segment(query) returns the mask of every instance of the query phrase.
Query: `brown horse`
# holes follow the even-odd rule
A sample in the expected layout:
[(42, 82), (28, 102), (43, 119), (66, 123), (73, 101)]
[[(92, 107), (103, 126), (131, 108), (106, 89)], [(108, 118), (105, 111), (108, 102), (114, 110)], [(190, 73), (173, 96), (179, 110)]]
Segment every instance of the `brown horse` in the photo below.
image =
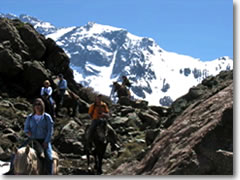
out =
[(42, 96), (41, 98), (43, 101), (45, 105), (45, 108), (46, 112), (50, 114), (53, 119), (55, 116), (55, 107), (56, 109), (55, 105), (56, 106), (54, 101), (54, 104), (51, 104), (50, 100), (48, 100), (50, 99), (45, 96)]
[[(37, 151), (32, 148), (28, 146), (17, 149), (15, 149), (15, 155), (13, 163), (14, 165), (14, 174), (17, 175), (41, 175), (45, 174), (46, 171), (42, 162), (37, 155)], [(57, 153), (53, 151), (53, 174), (56, 175), (57, 175), (58, 171), (58, 163), (59, 159)]]
[(119, 99), (122, 97), (128, 97), (130, 100), (131, 95), (130, 92), (126, 87), (126, 86), (121, 85), (117, 82), (114, 82), (113, 84), (114, 92), (117, 92), (117, 95)]
[(57, 114), (61, 107), (63, 107), (67, 108), (68, 112), (68, 115), (73, 117), (78, 113), (79, 103), (79, 98), (80, 100), (79, 96), (69, 89), (67, 90), (66, 91), (64, 97), (63, 105), (61, 106), (60, 105), (60, 99), (59, 92), (55, 90), (53, 93), (53, 97), (56, 102), (57, 107), (56, 110), (56, 114)]

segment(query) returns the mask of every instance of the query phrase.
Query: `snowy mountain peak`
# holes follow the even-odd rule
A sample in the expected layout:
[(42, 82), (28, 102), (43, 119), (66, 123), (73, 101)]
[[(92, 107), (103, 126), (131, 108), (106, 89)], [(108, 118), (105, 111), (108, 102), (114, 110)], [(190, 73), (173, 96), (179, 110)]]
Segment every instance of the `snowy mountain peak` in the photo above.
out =
[(29, 23), (33, 25), (36, 30), (40, 33), (44, 35), (49, 35), (47, 34), (53, 33), (59, 29), (57, 28), (48, 22), (46, 22), (42, 21), (37, 18), (23, 14), (19, 15), (19, 17), (13, 14), (6, 14), (0, 13), (0, 17), (5, 17), (11, 19), (19, 19), (24, 22), (27, 23)]
[(10, 13), (4, 14), (5, 13), (0, 13), (0, 17), (5, 17), (11, 19), (17, 19), (19, 17), (15, 15)]
[(32, 23), (37, 30), (48, 37), (54, 39), (58, 45), (62, 47), (71, 59), (71, 66), (74, 71), (75, 80), (84, 85), (93, 87), (97, 91), (106, 95), (110, 95), (112, 82), (115, 81), (121, 81), (121, 76), (126, 75), (130, 80), (132, 84), (131, 89), (131, 93), (134, 98), (139, 98), (147, 100), (150, 105), (158, 105), (169, 106), (174, 100), (187, 93), (190, 88), (197, 85), (205, 78), (211, 75), (217, 75), (220, 71), (233, 69), (233, 60), (226, 56), (220, 57), (217, 59), (209, 61), (204, 61), (188, 56), (166, 51), (159, 46), (152, 38), (140, 37), (130, 33), (125, 29), (114, 27), (107, 25), (103, 25), (93, 22), (89, 22), (83, 26), (76, 26), (64, 28), (57, 28), (49, 23), (43, 22), (35, 18), (27, 17), (27, 15), (23, 15), (19, 18), (25, 22)]

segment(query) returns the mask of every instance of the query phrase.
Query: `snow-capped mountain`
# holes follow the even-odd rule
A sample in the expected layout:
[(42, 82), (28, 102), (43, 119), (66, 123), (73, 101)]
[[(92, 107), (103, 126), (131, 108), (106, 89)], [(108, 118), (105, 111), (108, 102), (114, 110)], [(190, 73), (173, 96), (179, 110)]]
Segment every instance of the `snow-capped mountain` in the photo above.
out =
[(78, 27), (77, 26), (65, 28), (57, 28), (50, 24), (25, 15), (21, 15), (20, 20), (33, 24), (36, 29), (47, 37), (54, 39), (60, 47), (62, 47), (69, 56), (71, 60), (71, 65), (74, 70), (74, 74), (75, 80), (86, 86), (92, 86), (96, 91), (109, 96), (111, 91), (111, 86), (114, 81), (121, 81), (121, 76), (126, 75), (132, 83), (131, 92), (134, 97), (147, 100), (152, 105), (162, 105), (167, 106), (171, 104), (174, 100), (188, 92), (189, 88), (198, 84), (205, 78), (210, 75), (216, 75), (223, 70), (229, 70), (233, 68), (233, 60), (228, 57), (223, 57), (210, 61), (204, 62), (198, 59), (188, 56), (166, 51), (161, 48), (153, 39), (144, 37), (135, 36), (124, 29), (90, 22), (87, 25)]
[(48, 22), (46, 22), (36, 19), (38, 18), (33, 17), (23, 14), (22, 13), (19, 17), (13, 14), (6, 14), (0, 13), (0, 17), (6, 17), (10, 19), (19, 19), (23, 22), (32, 24), (37, 31), (42, 34), (45, 35), (56, 32), (59, 29), (57, 28)]

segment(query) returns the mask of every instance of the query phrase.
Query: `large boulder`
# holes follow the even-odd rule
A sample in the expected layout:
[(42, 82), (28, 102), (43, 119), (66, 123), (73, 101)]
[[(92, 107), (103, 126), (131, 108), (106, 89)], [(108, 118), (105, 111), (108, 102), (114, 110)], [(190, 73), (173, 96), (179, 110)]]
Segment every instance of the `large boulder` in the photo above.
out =
[(53, 39), (48, 38), (45, 42), (47, 49), (45, 56), (46, 66), (48, 68), (56, 74), (63, 73), (65, 76), (65, 73), (69, 68), (70, 59), (69, 58), (65, 53), (60, 47), (56, 45), (55, 41), (51, 40)]
[(43, 37), (38, 33), (36, 31), (31, 25), (26, 23), (22, 23), (21, 21), (15, 19), (14, 24), (18, 31), (21, 37), (21, 38), (25, 44), (29, 47), (29, 51), (33, 59), (40, 60), (43, 56), (45, 54), (46, 48), (42, 40)]
[(147, 128), (153, 129), (158, 127), (160, 124), (160, 119), (158, 114), (150, 110), (146, 111), (140, 111), (138, 114), (138, 115), (142, 122), (142, 128), (143, 130)]
[(45, 80), (50, 78), (51, 72), (46, 69), (45, 68), (42, 62), (36, 61), (32, 61), (34, 62), (26, 61), (28, 62), (24, 62), (23, 83), (26, 88), (28, 96), (34, 96), (32, 95), (40, 94), (40, 89), (44, 81)]
[(11, 43), (11, 48), (12, 48), (14, 52), (21, 54), (21, 51), (24, 50), (28, 51), (28, 48), (22, 40), (18, 32), (17, 28), (16, 28), (11, 20), (4, 18), (0, 18), (0, 43), (4, 41), (10, 41)]
[(8, 49), (3, 49), (5, 50), (0, 50), (0, 74), (4, 75), (4, 76), (12, 78), (13, 77), (19, 74), (23, 69), (23, 67), (21, 62), (22, 60), (21, 56), (15, 53)]
[(54, 142), (55, 146), (57, 147), (60, 152), (65, 153), (84, 154), (84, 150), (82, 142), (83, 142), (82, 138), (84, 135), (84, 131), (81, 127), (76, 121), (72, 120), (71, 120), (64, 126), (60, 132), (60, 133)]

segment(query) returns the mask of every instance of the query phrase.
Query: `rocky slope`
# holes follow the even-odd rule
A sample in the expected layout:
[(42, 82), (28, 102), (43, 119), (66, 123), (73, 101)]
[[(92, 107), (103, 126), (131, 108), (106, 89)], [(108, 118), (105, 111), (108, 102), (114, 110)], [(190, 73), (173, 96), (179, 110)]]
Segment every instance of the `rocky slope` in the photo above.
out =
[[(173, 103), (171, 110), (172, 111), (167, 121), (171, 121), (168, 128), (159, 133), (148, 152), (145, 155), (143, 159), (132, 162), (124, 163), (111, 174), (114, 175), (201, 175), (206, 174), (210, 175), (217, 174), (233, 174), (233, 79), (233, 74), (229, 72), (224, 72), (215, 78), (212, 78), (205, 81), (200, 85), (196, 87), (198, 90), (191, 89), (190, 92)], [(189, 102), (183, 105), (185, 101)]]
[[(111, 115), (109, 122), (116, 131), (121, 149), (112, 153), (108, 145), (103, 165), (103, 174), (126, 175), (144, 174), (153, 175), (184, 174), (233, 174), (233, 71), (225, 71), (214, 77), (209, 77), (196, 87), (191, 88), (187, 94), (173, 102), (172, 107), (149, 106), (147, 102), (142, 100), (134, 101), (123, 99), (121, 104), (112, 104), (107, 97), (103, 98), (110, 105)], [(31, 103), (34, 98), (39, 96), (39, 89), (45, 79), (49, 79), (55, 87), (54, 78), (60, 72), (64, 74), (68, 81), (70, 89), (79, 96), (79, 111), (74, 118), (69, 116), (65, 107), (61, 109), (62, 118), (56, 118), (54, 128), (53, 147), (60, 157), (60, 174), (65, 175), (96, 174), (93, 170), (87, 170), (86, 155), (83, 148), (85, 127), (91, 122), (87, 113), (88, 104), (92, 102), (92, 97), (89, 92), (93, 89), (81, 87), (74, 81), (72, 71), (69, 67), (69, 60), (63, 50), (57, 46), (53, 40), (48, 39), (37, 33), (31, 25), (15, 20), (0, 18), (0, 137), (0, 161), (9, 161), (14, 146), (18, 147), (26, 137), (23, 132), (23, 124), (27, 116), (31, 111)]]

